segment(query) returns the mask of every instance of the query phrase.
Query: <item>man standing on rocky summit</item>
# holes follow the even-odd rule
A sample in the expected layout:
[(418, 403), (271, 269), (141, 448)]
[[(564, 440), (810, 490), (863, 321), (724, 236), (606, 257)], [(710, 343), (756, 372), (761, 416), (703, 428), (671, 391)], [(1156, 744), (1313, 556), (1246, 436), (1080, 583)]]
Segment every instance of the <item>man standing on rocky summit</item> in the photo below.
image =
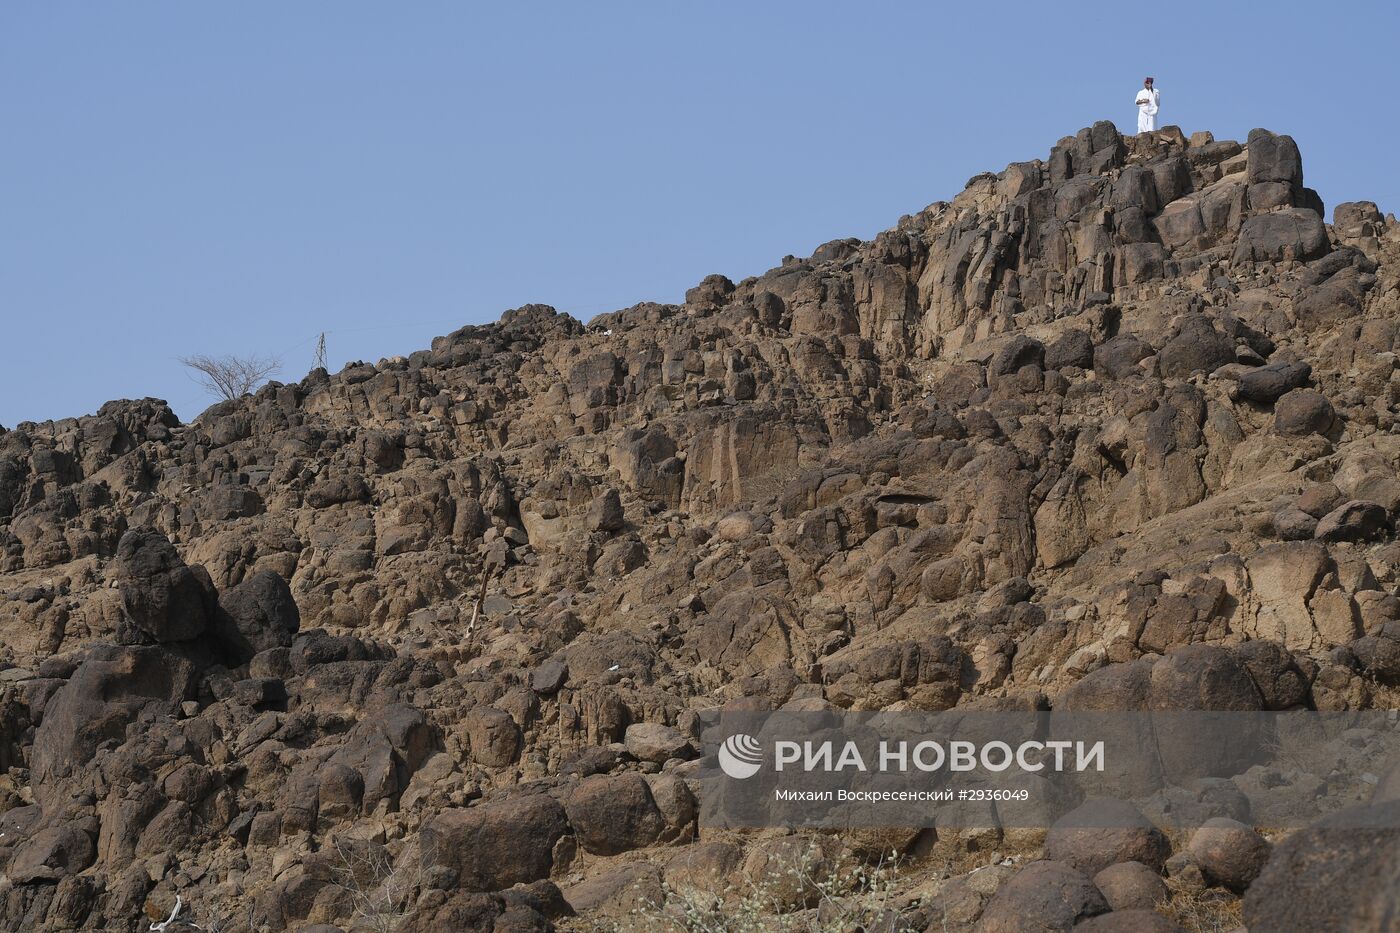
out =
[(1146, 76), (1143, 89), (1138, 92), (1135, 102), (1139, 109), (1138, 128), (1139, 133), (1155, 131), (1157, 127), (1156, 119), (1159, 107), (1159, 93), (1154, 86), (1154, 79)]

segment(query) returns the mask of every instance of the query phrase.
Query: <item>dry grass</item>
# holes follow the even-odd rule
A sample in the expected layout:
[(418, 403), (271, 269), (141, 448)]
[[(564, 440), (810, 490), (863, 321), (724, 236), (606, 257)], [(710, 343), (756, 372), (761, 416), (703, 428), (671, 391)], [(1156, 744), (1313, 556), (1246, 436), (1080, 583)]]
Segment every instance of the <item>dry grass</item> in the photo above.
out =
[(1190, 933), (1230, 933), (1243, 926), (1242, 899), (1222, 889), (1193, 890), (1181, 887), (1168, 879), (1168, 885), (1171, 890), (1171, 898), (1158, 905), (1157, 911), (1178, 924)]

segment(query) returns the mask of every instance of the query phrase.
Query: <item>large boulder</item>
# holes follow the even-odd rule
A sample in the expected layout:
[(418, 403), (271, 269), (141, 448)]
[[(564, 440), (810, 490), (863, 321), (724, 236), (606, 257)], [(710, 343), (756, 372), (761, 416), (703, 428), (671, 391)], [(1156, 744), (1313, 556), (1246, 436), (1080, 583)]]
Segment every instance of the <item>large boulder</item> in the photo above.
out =
[(1388, 512), (1384, 507), (1376, 503), (1351, 500), (1344, 503), (1322, 517), (1317, 524), (1315, 535), (1318, 540), (1331, 541), (1361, 542), (1378, 540), (1387, 536), (1392, 527)]
[(1288, 135), (1277, 135), (1260, 127), (1250, 131), (1247, 139), (1248, 147), (1247, 170), (1249, 183), (1279, 182), (1292, 186), (1302, 187), (1303, 173), (1301, 156), (1295, 141)]
[(585, 851), (599, 855), (613, 855), (649, 845), (656, 841), (666, 828), (666, 822), (657, 805), (646, 781), (640, 774), (630, 772), (618, 775), (598, 775), (584, 779), (565, 800), (565, 809), (581, 846)]
[(1097, 373), (1112, 379), (1120, 379), (1142, 374), (1142, 370), (1138, 363), (1153, 353), (1152, 347), (1134, 335), (1130, 334), (1121, 334), (1094, 348), (1093, 367)]
[(1388, 933), (1395, 930), (1396, 917), (1400, 917), (1400, 800), (1375, 805), (1356, 807), (1335, 813), (1292, 835), (1278, 844), (1256, 880), (1250, 885), (1244, 899), (1244, 919), (1249, 930), (1344, 930), (1350, 933)]
[(1131, 861), (1113, 864), (1099, 872), (1092, 879), (1113, 911), (1150, 910), (1168, 898), (1169, 892), (1166, 884), (1158, 872), (1139, 862)]
[(1327, 435), (1332, 430), (1335, 420), (1335, 412), (1331, 404), (1324, 395), (1312, 389), (1298, 388), (1288, 392), (1276, 401), (1274, 427), (1278, 434), (1289, 436), (1305, 436), (1310, 434)]
[(289, 586), (279, 574), (271, 571), (261, 571), (222, 593), (218, 600), (219, 611), (214, 616), (214, 633), (237, 663), (245, 662), (259, 652), (273, 648), (290, 646), (300, 626), (300, 615)]
[(1003, 345), (994, 355), (988, 367), (989, 376), (995, 377), (1012, 375), (1025, 366), (1044, 367), (1045, 346), (1039, 341), (1024, 335), (1018, 335)]
[(83, 771), (105, 741), (125, 742), (128, 726), (142, 716), (175, 715), (181, 703), (193, 695), (197, 681), (197, 669), (189, 660), (163, 647), (99, 645), (90, 650), (69, 679), (48, 702), (34, 740), (31, 761), (33, 784), (41, 800), (49, 796), (63, 798), (64, 779)]
[(1159, 872), (1172, 851), (1165, 835), (1146, 817), (1130, 804), (1107, 798), (1093, 798), (1053, 823), (1045, 840), (1045, 857), (1070, 866), (1090, 877), (1118, 862), (1139, 862)]
[(1173, 649), (1152, 668), (1149, 706), (1156, 711), (1206, 710), (1223, 711), (1253, 711), (1262, 709), (1262, 699), (1247, 670), (1228, 649), (1216, 645), (1196, 644)]
[(1256, 638), (1233, 648), (1234, 656), (1244, 667), (1259, 693), (1266, 710), (1285, 710), (1306, 704), (1308, 689), (1307, 680), (1289, 653), (1277, 642)]
[(554, 846), (568, 832), (568, 821), (562, 807), (548, 795), (536, 794), (517, 796), (468, 808), (443, 811), (424, 825), (420, 833), (424, 866), (446, 868), (456, 874), (455, 886), (468, 891), (495, 891), (548, 878), (554, 863)]
[(1250, 217), (1242, 227), (1232, 258), (1232, 262), (1279, 262), (1289, 260), (1308, 262), (1326, 255), (1330, 249), (1330, 243), (1322, 219), (1315, 211), (1304, 208), (1291, 208)]
[(10, 881), (17, 884), (40, 882), (57, 882), (68, 876), (78, 874), (94, 862), (96, 855), (96, 847), (91, 835), (74, 822), (41, 830), (19, 844), (9, 862), (6, 872)]
[(1253, 828), (1233, 819), (1218, 817), (1206, 821), (1193, 835), (1188, 846), (1190, 856), (1208, 878), (1238, 893), (1244, 891), (1258, 875), (1269, 856), (1269, 845)]
[(1160, 372), (1165, 377), (1184, 377), (1196, 372), (1210, 372), (1236, 359), (1233, 341), (1215, 329), (1210, 319), (1202, 314), (1197, 313), (1184, 316), (1177, 326), (1175, 334), (1163, 346), (1159, 354)]
[(1080, 921), (1107, 912), (1109, 908), (1102, 895), (1085, 875), (1069, 865), (1056, 861), (1043, 860), (1030, 863), (1000, 887), (987, 906), (977, 927), (980, 933), (1030, 933), (1036, 931), (1069, 931)]
[(1311, 376), (1311, 367), (1308, 363), (1281, 361), (1248, 371), (1239, 378), (1235, 394), (1241, 399), (1262, 404), (1270, 404), (1289, 391), (1306, 385)]
[(127, 627), (121, 631), (122, 640), (132, 643), (144, 640), (166, 643), (189, 641), (202, 635), (215, 613), (216, 595), (211, 579), (202, 567), (188, 567), (166, 536), (151, 528), (143, 526), (126, 531), (119, 541), (112, 573), (120, 593)]
[(1045, 348), (1044, 365), (1046, 369), (1059, 369), (1069, 367), (1076, 367), (1087, 370), (1094, 367), (1094, 347), (1092, 339), (1086, 331), (1078, 329), (1071, 329)]
[(509, 766), (518, 758), (522, 742), (522, 734), (518, 725), (508, 713), (495, 707), (483, 706), (474, 709), (466, 716), (465, 725), (472, 758), (476, 763), (489, 767), (497, 768)]

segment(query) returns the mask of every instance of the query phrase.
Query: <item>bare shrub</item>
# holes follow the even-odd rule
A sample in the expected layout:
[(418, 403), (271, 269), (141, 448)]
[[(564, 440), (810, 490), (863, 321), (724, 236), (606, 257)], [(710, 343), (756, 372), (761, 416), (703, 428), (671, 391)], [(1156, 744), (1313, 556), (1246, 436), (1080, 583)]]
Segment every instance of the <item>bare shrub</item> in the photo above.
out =
[(180, 358), (180, 362), (194, 372), (193, 378), (212, 394), (226, 400), (234, 400), (250, 392), (280, 368), (281, 361), (272, 357), (226, 355), (219, 357), (194, 355)]
[(415, 897), (423, 885), (423, 865), (418, 851), (404, 853), (397, 859), (382, 845), (360, 841), (337, 839), (333, 843), (337, 858), (332, 883), (348, 897), (357, 929), (365, 929), (378, 933), (392, 933), (403, 922)]

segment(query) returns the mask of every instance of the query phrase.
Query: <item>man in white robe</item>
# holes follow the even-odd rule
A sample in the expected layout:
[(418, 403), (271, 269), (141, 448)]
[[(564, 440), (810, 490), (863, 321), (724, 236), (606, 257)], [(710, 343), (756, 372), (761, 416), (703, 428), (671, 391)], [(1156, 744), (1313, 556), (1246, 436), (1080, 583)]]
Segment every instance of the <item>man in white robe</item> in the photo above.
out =
[(1135, 102), (1139, 109), (1138, 122), (1138, 133), (1155, 131), (1157, 127), (1157, 117), (1160, 99), (1152, 77), (1146, 77), (1144, 81), (1144, 87), (1138, 92)]

